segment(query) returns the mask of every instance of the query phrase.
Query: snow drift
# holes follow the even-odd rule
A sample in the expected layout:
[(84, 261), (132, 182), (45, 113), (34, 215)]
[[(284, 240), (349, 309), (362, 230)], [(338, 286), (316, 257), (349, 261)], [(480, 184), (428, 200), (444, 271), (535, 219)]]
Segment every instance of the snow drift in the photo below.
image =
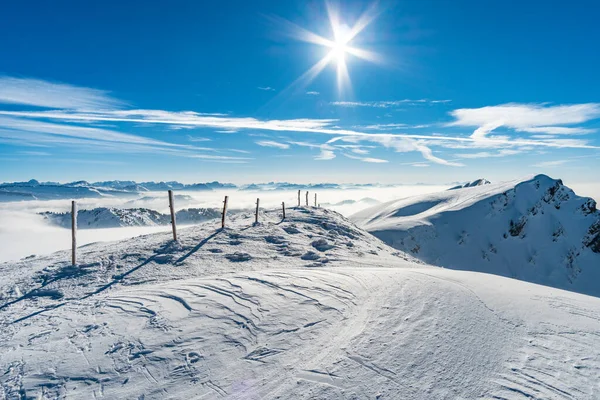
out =
[(593, 295), (600, 296), (600, 216), (593, 199), (578, 196), (561, 182), (544, 175), (539, 175), (530, 179), (463, 188), (393, 201), (366, 209), (352, 216), (353, 221), (393, 247), (409, 253), (428, 263), (454, 269), (465, 269), (496, 274)]
[(284, 221), (278, 211), (261, 211), (260, 224), (253, 224), (252, 214), (235, 214), (223, 230), (213, 221), (180, 230), (180, 242), (173, 242), (169, 233), (148, 235), (120, 242), (91, 244), (79, 249), (80, 265), (70, 266), (68, 251), (0, 265), (0, 398), (138, 398), (327, 399), (350, 398), (400, 399), (492, 398), (513, 399), (593, 399), (599, 396), (600, 299), (486, 274), (441, 269), (425, 265), (390, 247), (334, 212), (323, 209), (290, 208)]

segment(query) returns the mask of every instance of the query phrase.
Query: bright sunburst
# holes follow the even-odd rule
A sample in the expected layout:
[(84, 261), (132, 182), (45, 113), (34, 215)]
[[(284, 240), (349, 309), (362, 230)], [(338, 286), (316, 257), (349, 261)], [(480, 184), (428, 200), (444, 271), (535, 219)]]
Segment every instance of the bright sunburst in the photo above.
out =
[(345, 90), (351, 88), (351, 83), (347, 66), (347, 60), (349, 55), (373, 62), (380, 62), (381, 58), (377, 54), (370, 51), (353, 46), (352, 41), (374, 20), (377, 14), (373, 5), (362, 14), (354, 25), (350, 27), (341, 21), (338, 10), (327, 4), (328, 17), (333, 37), (328, 39), (291, 23), (287, 22), (292, 28), (292, 35), (296, 38), (303, 41), (316, 44), (328, 48), (329, 50), (325, 57), (315, 64), (291, 85), (298, 84), (307, 85), (317, 76), (321, 73), (326, 66), (332, 63), (336, 64), (337, 76), (337, 87), (340, 94)]

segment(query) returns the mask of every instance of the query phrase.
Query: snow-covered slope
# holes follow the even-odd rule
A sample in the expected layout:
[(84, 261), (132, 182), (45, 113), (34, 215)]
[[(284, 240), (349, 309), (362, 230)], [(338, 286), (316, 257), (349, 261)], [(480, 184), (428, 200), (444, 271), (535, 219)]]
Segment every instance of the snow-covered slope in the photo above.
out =
[(499, 184), (489, 184), (397, 200), (369, 208), (353, 215), (351, 219), (393, 247), (407, 252), (428, 263), (450, 268), (487, 272), (594, 295), (600, 296), (600, 216), (594, 200), (578, 196), (561, 182), (544, 175), (539, 175), (529, 179)]
[[(101, 207), (88, 210), (78, 210), (77, 217), (78, 228), (83, 229), (108, 228), (131, 226), (153, 226), (170, 224), (171, 220), (170, 215), (145, 208), (122, 209)], [(220, 217), (220, 213), (217, 209), (199, 208), (192, 208), (176, 211), (176, 222), (181, 225), (193, 224)], [(41, 214), (47, 221), (54, 225), (70, 228), (71, 224), (71, 213), (42, 212)]]
[(513, 399), (592, 399), (600, 397), (600, 299), (486, 274), (440, 269), (417, 263), (329, 210), (301, 208), (288, 210), (285, 222), (276, 211), (260, 213), (261, 223), (254, 226), (252, 215), (239, 214), (229, 219), (223, 231), (212, 221), (180, 231), (180, 243), (171, 242), (169, 234), (154, 234), (117, 243), (89, 245), (79, 249), (80, 265), (70, 267), (68, 251), (0, 266), (0, 398), (125, 398), (340, 399), (463, 399), (480, 398)]

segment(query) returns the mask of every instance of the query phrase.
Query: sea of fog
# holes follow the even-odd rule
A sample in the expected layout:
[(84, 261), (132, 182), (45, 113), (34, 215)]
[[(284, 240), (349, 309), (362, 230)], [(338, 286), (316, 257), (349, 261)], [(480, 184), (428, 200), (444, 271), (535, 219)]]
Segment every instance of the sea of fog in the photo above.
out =
[[(63, 212), (70, 212), (70, 199), (42, 201), (38, 200), (0, 203), (0, 262), (16, 260), (27, 256), (48, 254), (55, 251), (69, 249), (71, 241), (70, 230), (50, 225), (38, 213), (46, 211)], [(297, 191), (248, 191), (230, 189), (206, 192), (176, 191), (176, 210), (194, 207), (221, 208), (225, 194), (229, 196), (228, 207), (232, 210), (253, 210), (259, 197), (261, 208), (280, 208), (283, 201), (289, 207), (297, 205), (298, 200)], [(404, 197), (445, 190), (448, 186), (416, 185), (378, 188), (319, 190), (317, 200), (319, 204), (347, 216), (373, 204), (361, 199), (368, 198), (383, 202)], [(80, 209), (92, 209), (98, 207), (134, 208), (142, 207), (168, 213), (168, 198), (166, 192), (147, 192), (139, 196), (126, 198), (120, 197), (90, 198), (76, 200)], [(150, 233), (170, 230), (169, 226), (157, 227), (132, 227), (78, 230), (78, 246), (100, 241), (114, 241)], [(309, 192), (309, 204), (314, 205), (314, 192)], [(334, 205), (346, 200), (353, 200), (357, 203)], [(306, 204), (305, 191), (301, 192), (301, 203)]]
[[(70, 230), (50, 225), (38, 213), (45, 211), (64, 212), (70, 211), (70, 200), (26, 201), (0, 203), (0, 262), (15, 260), (32, 255), (42, 255), (71, 248)], [(198, 192), (176, 191), (176, 209), (196, 207), (221, 208), (225, 194), (229, 196), (229, 209), (252, 211), (255, 207), (256, 199), (260, 198), (260, 208), (280, 208), (283, 201), (288, 207), (297, 205), (297, 191), (247, 191), (231, 189), (206, 192)], [(317, 200), (319, 204), (347, 216), (370, 206), (372, 202), (360, 200), (367, 198), (382, 202), (422, 194), (445, 190), (449, 186), (423, 185), (404, 185), (395, 187), (351, 189), (319, 190)], [(91, 198), (77, 200), (79, 209), (91, 209), (99, 207), (136, 208), (140, 207), (152, 209), (164, 213), (168, 213), (168, 200), (166, 192), (147, 192), (138, 196), (125, 198), (119, 197)], [(114, 241), (150, 233), (170, 230), (169, 226), (132, 227), (78, 230), (78, 246), (100, 241)], [(600, 183), (576, 184), (564, 182), (579, 195), (600, 199)], [(309, 204), (314, 205), (314, 192), (309, 194)], [(346, 200), (355, 200), (355, 204), (336, 204)], [(305, 205), (305, 191), (301, 192), (301, 202)]]

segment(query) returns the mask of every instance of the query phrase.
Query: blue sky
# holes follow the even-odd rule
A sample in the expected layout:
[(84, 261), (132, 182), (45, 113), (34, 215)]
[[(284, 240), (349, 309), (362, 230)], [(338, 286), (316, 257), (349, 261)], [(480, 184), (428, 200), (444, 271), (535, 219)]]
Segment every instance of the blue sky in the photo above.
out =
[(440, 183), (485, 177), (492, 180), (512, 179), (531, 173), (544, 173), (571, 181), (596, 183), (600, 151), (600, 81), (598, 77), (600, 30), (596, 20), (600, 7), (595, 1), (432, 1), (328, 2), (317, 1), (133, 2), (9, 2), (3, 6), (0, 22), (0, 181), (36, 179), (57, 181), (110, 179), (255, 182), (260, 181), (331, 182)]

